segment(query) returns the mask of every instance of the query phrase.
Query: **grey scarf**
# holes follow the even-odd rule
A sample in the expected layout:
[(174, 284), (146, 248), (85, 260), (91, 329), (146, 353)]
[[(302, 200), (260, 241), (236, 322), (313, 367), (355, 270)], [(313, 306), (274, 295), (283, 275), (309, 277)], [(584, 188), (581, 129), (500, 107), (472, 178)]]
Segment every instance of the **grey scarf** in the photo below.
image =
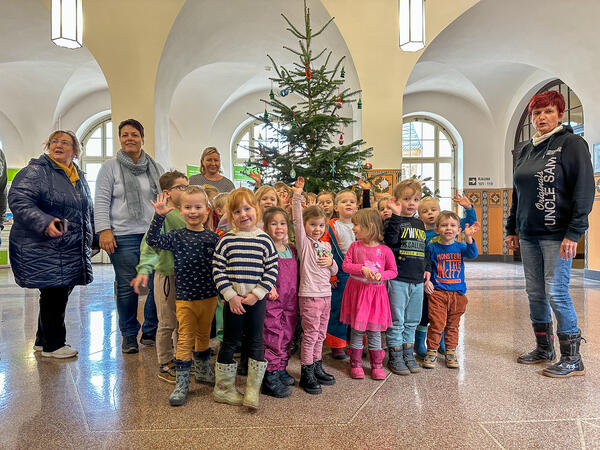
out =
[(141, 155), (135, 165), (131, 159), (122, 149), (117, 152), (117, 159), (120, 164), (122, 173), (126, 200), (128, 208), (135, 219), (142, 219), (142, 203), (149, 200), (142, 197), (140, 183), (136, 177), (142, 175), (147, 174), (154, 196), (156, 196), (160, 191), (159, 181), (160, 171), (155, 161), (142, 150)]

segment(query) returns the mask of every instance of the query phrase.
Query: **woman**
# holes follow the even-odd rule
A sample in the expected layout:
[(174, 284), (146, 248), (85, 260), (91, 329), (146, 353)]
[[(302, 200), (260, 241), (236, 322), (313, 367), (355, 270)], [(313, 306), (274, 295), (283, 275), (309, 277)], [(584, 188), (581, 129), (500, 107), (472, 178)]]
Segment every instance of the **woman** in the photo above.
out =
[(93, 236), (93, 209), (90, 191), (83, 172), (72, 161), (80, 154), (80, 144), (72, 131), (54, 131), (44, 146), (48, 153), (30, 161), (28, 165), (17, 174), (12, 183), (8, 196), (9, 206), (14, 216), (14, 223), (10, 232), (9, 247), (10, 260), (16, 283), (22, 287), (40, 289), (38, 328), (34, 347), (35, 351), (41, 351), (43, 357), (66, 358), (77, 356), (78, 351), (66, 344), (65, 311), (69, 295), (75, 285), (87, 285), (93, 280), (90, 253)]
[[(122, 349), (123, 353), (136, 353), (138, 349), (137, 337), (140, 327), (137, 317), (138, 297), (131, 284), (136, 276), (136, 266), (139, 262), (140, 245), (154, 214), (154, 209), (150, 202), (160, 191), (159, 178), (163, 170), (142, 148), (144, 136), (144, 128), (136, 119), (128, 119), (119, 124), (119, 136), (121, 147), (116, 158), (106, 161), (102, 166), (98, 174), (95, 197), (95, 218), (96, 228), (99, 232), (100, 247), (108, 253), (114, 268), (116, 281), (116, 299), (120, 330), (123, 338)], [(154, 345), (158, 321), (153, 296), (153, 280), (150, 276), (148, 281), (149, 291), (144, 310), (141, 344)]]
[(536, 349), (518, 357), (517, 362), (525, 364), (552, 362), (556, 356), (554, 347), (551, 309), (556, 317), (561, 356), (560, 361), (543, 369), (543, 375), (554, 377), (566, 377), (585, 374), (585, 369), (579, 352), (581, 333), (577, 325), (577, 318), (568, 289), (572, 259), (576, 255), (577, 243), (588, 227), (588, 215), (593, 207), (594, 193), (593, 170), (587, 144), (581, 137), (574, 135), (571, 126), (560, 124), (566, 104), (562, 95), (554, 90), (532, 96), (528, 109), (533, 125), (537, 132), (519, 154), (515, 164), (511, 212), (506, 225), (506, 246), (512, 250), (520, 247), (530, 308), (530, 315), (537, 343)]
[(190, 185), (200, 185), (209, 184), (217, 188), (220, 193), (229, 192), (235, 188), (235, 187), (232, 181), (222, 175), (220, 156), (219, 151), (214, 147), (206, 147), (203, 152), (201, 158), (200, 174), (197, 174), (190, 177), (189, 181)]

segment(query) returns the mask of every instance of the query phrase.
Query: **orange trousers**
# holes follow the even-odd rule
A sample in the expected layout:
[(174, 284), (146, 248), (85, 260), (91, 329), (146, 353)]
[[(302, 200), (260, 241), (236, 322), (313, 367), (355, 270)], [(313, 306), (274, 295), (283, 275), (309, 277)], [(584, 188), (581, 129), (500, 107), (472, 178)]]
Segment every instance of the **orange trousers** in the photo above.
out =
[(444, 341), (447, 349), (456, 349), (458, 342), (458, 332), (460, 319), (466, 310), (468, 300), (463, 294), (453, 291), (435, 290), (432, 294), (428, 295), (428, 314), (430, 323), (427, 333), (427, 350), (438, 350), (442, 332), (444, 332)]
[(187, 361), (193, 359), (193, 351), (204, 351), (208, 349), (209, 345), (211, 326), (217, 304), (217, 297), (213, 297), (207, 299), (187, 301), (189, 300), (176, 300), (176, 314), (179, 325), (178, 332), (178, 338), (176, 354), (176, 359), (183, 361)]

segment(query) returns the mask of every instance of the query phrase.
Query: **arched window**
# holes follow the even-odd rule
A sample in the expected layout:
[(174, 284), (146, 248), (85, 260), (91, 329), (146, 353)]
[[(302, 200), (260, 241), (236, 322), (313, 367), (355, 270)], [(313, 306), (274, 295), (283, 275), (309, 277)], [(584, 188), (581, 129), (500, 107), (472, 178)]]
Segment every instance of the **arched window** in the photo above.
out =
[[(577, 95), (564, 83), (561, 80), (557, 79), (548, 83), (536, 92), (539, 93), (554, 90), (560, 92), (563, 96), (565, 100), (565, 108), (562, 123), (569, 125), (573, 128), (574, 133), (583, 136), (584, 132), (584, 121), (582, 105)], [(526, 105), (516, 130), (515, 139), (515, 144), (513, 156), (514, 161), (519, 152), (529, 141), (536, 132), (531, 122), (531, 118), (528, 114), (528, 109)]]
[[(286, 143), (282, 141), (280, 135), (262, 122), (254, 119), (238, 131), (232, 142), (232, 159), (233, 179), (234, 183), (249, 187), (254, 186), (253, 181), (249, 183), (251, 179), (243, 173), (246, 166), (249, 160), (254, 160), (255, 158), (250, 149), (259, 145), (276, 146), (281, 149), (287, 147)], [(276, 122), (272, 124), (276, 127), (284, 126)]]
[(455, 155), (457, 146), (451, 134), (440, 124), (430, 119), (423, 117), (411, 117), (404, 120), (402, 132), (402, 161), (401, 168), (403, 180), (415, 176), (427, 181), (424, 182), (432, 192), (438, 192), (441, 210), (451, 210), (453, 207), (451, 199), (453, 190), (455, 186)]
[(80, 155), (81, 168), (86, 174), (86, 178), (92, 194), (92, 198), (94, 198), (97, 175), (103, 162), (113, 157), (113, 129), (112, 121), (110, 116), (106, 116), (93, 123), (82, 135), (81, 143), (82, 147), (81, 157)]

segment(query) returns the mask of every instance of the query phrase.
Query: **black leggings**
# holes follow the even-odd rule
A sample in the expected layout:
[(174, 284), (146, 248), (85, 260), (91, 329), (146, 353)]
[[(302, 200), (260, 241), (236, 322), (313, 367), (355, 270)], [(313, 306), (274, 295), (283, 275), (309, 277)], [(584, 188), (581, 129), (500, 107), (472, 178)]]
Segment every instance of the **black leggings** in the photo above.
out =
[(40, 309), (38, 319), (38, 329), (36, 335), (35, 345), (43, 346), (43, 352), (52, 352), (64, 346), (66, 341), (65, 312), (69, 295), (74, 287), (59, 287), (57, 288), (46, 288), (40, 289), (41, 294), (39, 300)]
[(422, 315), (421, 320), (419, 324), (421, 326), (427, 327), (429, 323), (428, 310), (428, 299), (427, 294), (424, 294), (424, 297), (422, 305)]
[(222, 364), (229, 364), (234, 363), (233, 354), (243, 335), (244, 337), (243, 347), (248, 351), (248, 357), (257, 361), (264, 361), (263, 331), (266, 306), (266, 299), (256, 301), (256, 304), (251, 306), (243, 305), (246, 312), (241, 315), (232, 313), (228, 302), (225, 303), (223, 310), (223, 339), (218, 356), (217, 361)]

